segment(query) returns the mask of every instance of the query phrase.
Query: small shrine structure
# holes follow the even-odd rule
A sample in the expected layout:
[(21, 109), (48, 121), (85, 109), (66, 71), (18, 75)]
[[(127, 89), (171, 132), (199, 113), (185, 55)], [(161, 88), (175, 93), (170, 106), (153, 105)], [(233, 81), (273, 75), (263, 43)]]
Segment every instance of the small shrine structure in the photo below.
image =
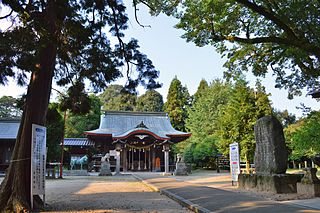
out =
[(120, 166), (124, 172), (129, 171), (164, 171), (165, 173), (169, 173), (169, 158), (170, 146), (186, 139), (192, 135), (189, 133), (179, 131), (174, 129), (167, 114), (160, 112), (138, 112), (116, 111), (104, 111), (101, 116), (100, 127), (95, 130), (85, 132), (87, 138), (95, 144), (95, 148), (99, 150), (100, 153), (110, 153), (110, 156), (115, 156), (118, 162), (116, 170), (120, 172)]

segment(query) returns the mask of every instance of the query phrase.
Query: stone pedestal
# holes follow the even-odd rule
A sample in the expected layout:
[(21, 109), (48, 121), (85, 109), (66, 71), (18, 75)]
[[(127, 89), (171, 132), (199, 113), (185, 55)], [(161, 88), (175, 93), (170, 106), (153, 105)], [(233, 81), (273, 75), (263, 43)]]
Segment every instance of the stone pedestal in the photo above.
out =
[(184, 176), (188, 175), (188, 169), (185, 163), (183, 162), (177, 162), (176, 164), (176, 168), (174, 174), (176, 176)]
[(317, 177), (316, 175), (317, 169), (315, 168), (306, 168), (304, 169), (303, 169), (305, 174), (304, 175), (300, 183), (297, 183), (297, 190), (298, 194), (310, 197), (320, 197), (320, 181)]
[(101, 170), (100, 171), (99, 176), (112, 176), (111, 170), (110, 167), (110, 163), (108, 162), (102, 162), (101, 166)]
[(309, 197), (320, 197), (320, 184), (309, 184), (297, 183), (297, 192), (299, 195), (303, 195)]
[(297, 193), (297, 182), (301, 179), (301, 175), (287, 174), (276, 174), (268, 175), (252, 174), (254, 175), (246, 174), (240, 174), (238, 177), (238, 188), (243, 189), (249, 190), (253, 190), (259, 192), (267, 192), (279, 194), (288, 193)]

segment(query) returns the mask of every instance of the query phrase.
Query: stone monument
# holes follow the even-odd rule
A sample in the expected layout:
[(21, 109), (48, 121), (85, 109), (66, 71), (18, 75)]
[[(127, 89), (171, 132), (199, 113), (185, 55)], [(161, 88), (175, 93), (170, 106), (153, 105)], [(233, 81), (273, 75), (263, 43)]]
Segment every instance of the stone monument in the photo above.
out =
[(188, 175), (188, 170), (186, 165), (184, 161), (183, 155), (181, 154), (177, 154), (177, 157), (176, 168), (174, 172), (174, 175), (179, 176), (183, 176)]
[(99, 175), (100, 176), (112, 176), (111, 170), (110, 167), (110, 160), (109, 162), (110, 154), (108, 153), (106, 153), (104, 157), (101, 158), (101, 169)]
[(255, 170), (256, 174), (268, 175), (269, 174), (285, 174), (287, 166), (288, 151), (286, 147), (285, 140), (281, 123), (274, 117), (270, 116), (266, 116), (258, 120), (254, 128), (255, 137), (256, 143), (256, 147), (254, 159), (255, 165)]
[(301, 176), (295, 175), (285, 174), (287, 166), (287, 162), (288, 154), (285, 142), (282, 125), (274, 116), (265, 116), (257, 121), (254, 128), (256, 144), (255, 157), (255, 174), (251, 175), (244, 174), (240, 174), (238, 184), (239, 188), (249, 189), (252, 188), (257, 191), (260, 191), (276, 193), (297, 193), (297, 182)]

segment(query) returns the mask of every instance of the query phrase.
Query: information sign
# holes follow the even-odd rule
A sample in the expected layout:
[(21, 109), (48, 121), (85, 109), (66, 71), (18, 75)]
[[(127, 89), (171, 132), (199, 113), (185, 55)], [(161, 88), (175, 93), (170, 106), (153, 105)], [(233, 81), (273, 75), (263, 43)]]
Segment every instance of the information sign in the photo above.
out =
[(231, 177), (232, 181), (238, 181), (238, 174), (240, 174), (240, 166), (239, 151), (239, 147), (237, 142), (230, 144), (230, 167)]
[(32, 124), (32, 133), (31, 154), (31, 206), (33, 209), (33, 195), (41, 195), (45, 196), (45, 185), (46, 163), (46, 129), (45, 127), (34, 124)]

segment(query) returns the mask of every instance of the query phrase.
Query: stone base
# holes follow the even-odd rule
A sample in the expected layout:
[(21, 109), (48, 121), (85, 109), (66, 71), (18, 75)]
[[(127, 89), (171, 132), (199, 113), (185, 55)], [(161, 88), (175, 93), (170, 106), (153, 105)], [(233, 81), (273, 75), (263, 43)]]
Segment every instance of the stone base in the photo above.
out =
[(63, 172), (65, 176), (89, 176), (89, 172), (88, 174), (87, 170), (64, 170), (64, 172)]
[(277, 194), (290, 193), (297, 193), (297, 182), (301, 179), (301, 175), (287, 174), (274, 174), (270, 175), (252, 174), (254, 175), (246, 174), (239, 174), (238, 179), (238, 188), (240, 189), (253, 190), (259, 192), (268, 192)]
[(180, 162), (178, 163), (176, 163), (176, 169), (174, 173), (175, 176), (187, 176), (188, 174), (188, 170), (186, 164), (182, 162), (182, 163)]
[(299, 195), (303, 195), (309, 197), (320, 197), (320, 186), (319, 182), (318, 184), (311, 184), (297, 183), (297, 192)]
[(170, 173), (163, 172), (162, 175), (163, 176), (172, 176), (172, 173), (168, 172)]
[(100, 176), (112, 176), (111, 170), (110, 167), (110, 163), (104, 163), (106, 164), (102, 164), (101, 169), (99, 175)]

